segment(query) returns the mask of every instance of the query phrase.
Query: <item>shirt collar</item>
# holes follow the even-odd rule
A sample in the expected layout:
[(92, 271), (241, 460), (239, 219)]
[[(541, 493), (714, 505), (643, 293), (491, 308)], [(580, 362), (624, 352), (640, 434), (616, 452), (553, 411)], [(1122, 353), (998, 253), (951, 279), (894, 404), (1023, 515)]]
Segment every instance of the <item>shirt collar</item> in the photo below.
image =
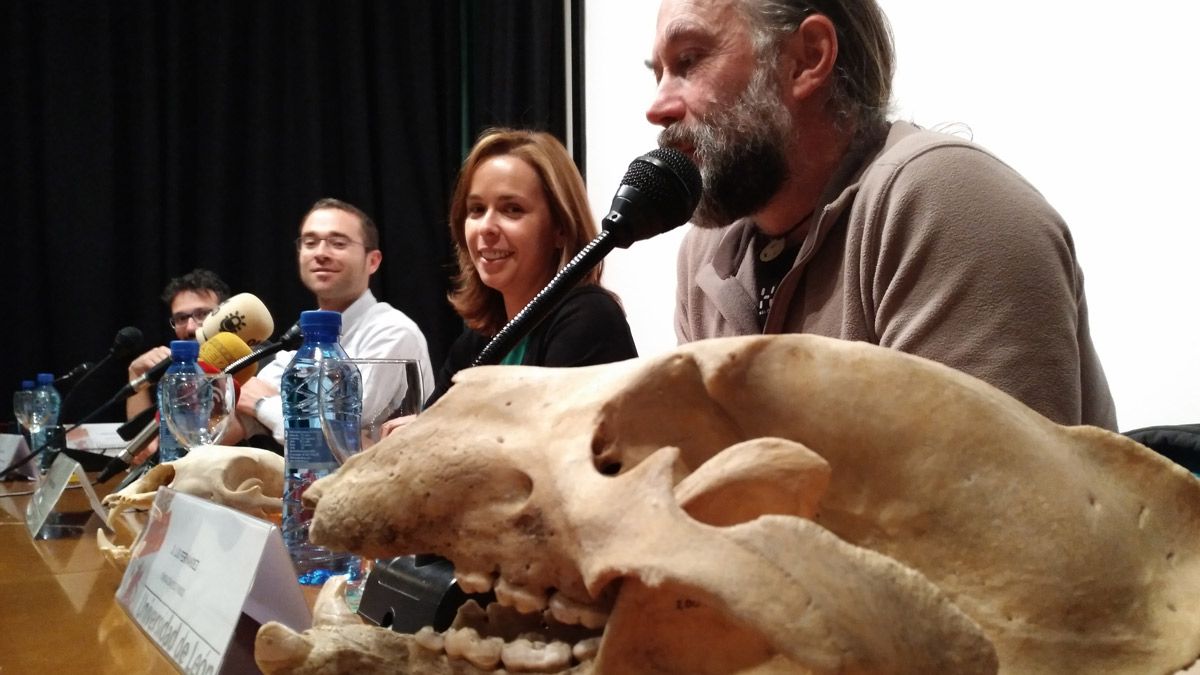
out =
[(368, 311), (377, 301), (369, 287), (366, 291), (348, 307), (342, 314), (342, 333), (344, 334), (348, 332), (365, 317)]

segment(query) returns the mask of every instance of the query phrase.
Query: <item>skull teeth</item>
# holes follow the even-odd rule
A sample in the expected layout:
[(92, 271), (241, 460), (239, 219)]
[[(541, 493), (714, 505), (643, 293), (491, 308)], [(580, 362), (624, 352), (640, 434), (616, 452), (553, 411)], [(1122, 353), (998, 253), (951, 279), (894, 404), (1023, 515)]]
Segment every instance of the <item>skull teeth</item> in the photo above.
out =
[(594, 659), (599, 650), (601, 640), (598, 636), (581, 640), (572, 647), (572, 654), (578, 662), (585, 662)]
[(416, 643), (423, 648), (429, 651), (436, 652), (441, 652), (445, 650), (445, 640), (443, 635), (437, 632), (430, 626), (425, 626), (418, 631), (414, 636)]
[[(509, 673), (562, 673), (574, 664), (584, 664), (596, 659), (601, 641), (600, 636), (585, 636), (582, 629), (552, 625), (551, 609), (557, 606), (559, 613), (581, 619), (575, 625), (608, 614), (594, 607), (572, 600), (557, 591), (548, 601), (544, 593), (536, 594), (501, 578), (496, 584), (497, 598), (508, 597), (514, 605), (490, 604), (485, 611), (473, 598), (460, 607), (453, 626), (440, 634), (428, 625), (412, 635), (415, 646), (426, 651), (465, 661), (480, 670), (491, 672), (501, 667)], [(314, 628), (341, 624), (340, 620), (330, 624), (329, 618), (349, 611), (345, 598), (345, 583), (333, 580), (319, 594), (314, 612)], [(460, 574), (458, 578), (461, 587), (463, 577), (478, 584), (482, 579), (492, 586), (490, 574)], [(526, 604), (542, 608), (542, 615), (534, 611), (523, 612), (516, 606)]]
[(502, 646), (501, 659), (506, 669), (516, 672), (551, 673), (566, 669), (570, 664), (572, 656), (572, 647), (564, 642), (557, 641), (548, 643), (526, 639), (519, 639)]
[(505, 669), (511, 672), (549, 673), (562, 671), (571, 665), (573, 653), (578, 652), (585, 655), (584, 661), (594, 657), (599, 638), (590, 639), (584, 642), (594, 643), (593, 647), (581, 649), (559, 641), (545, 642), (521, 638), (507, 643), (496, 637), (481, 637), (474, 628), (448, 629), (442, 637), (427, 627), (416, 635), (416, 644), (431, 651), (444, 651), (448, 657), (465, 660), (481, 670), (493, 671), (502, 663)]
[(491, 591), (493, 587), (493, 580), (492, 575), (483, 573), (456, 571), (456, 580), (461, 590), (469, 594), (482, 594)]
[(564, 671), (571, 666), (572, 662), (583, 663), (593, 660), (598, 652), (600, 641), (599, 637), (586, 638), (573, 645), (557, 640), (548, 643), (537, 639), (519, 638), (507, 643), (496, 637), (483, 637), (473, 628), (448, 629), (444, 634), (437, 633), (430, 627), (425, 627), (413, 636), (417, 645), (431, 652), (444, 652), (448, 657), (465, 660), (481, 670), (494, 671), (501, 665), (510, 673), (551, 673)]
[(483, 670), (494, 670), (499, 665), (504, 644), (503, 640), (494, 637), (482, 638), (474, 628), (451, 629), (446, 630), (444, 640), (446, 653), (449, 657), (464, 659), (476, 667)]
[(511, 583), (501, 578), (495, 586), (496, 599), (502, 605), (516, 609), (519, 613), (528, 614), (545, 610), (548, 603), (545, 593), (536, 593), (529, 589)]
[(582, 603), (569, 598), (559, 591), (550, 598), (548, 604), (550, 613), (553, 618), (561, 623), (568, 625), (581, 625), (587, 628), (594, 629), (603, 627), (607, 622), (609, 615), (607, 611), (596, 605)]

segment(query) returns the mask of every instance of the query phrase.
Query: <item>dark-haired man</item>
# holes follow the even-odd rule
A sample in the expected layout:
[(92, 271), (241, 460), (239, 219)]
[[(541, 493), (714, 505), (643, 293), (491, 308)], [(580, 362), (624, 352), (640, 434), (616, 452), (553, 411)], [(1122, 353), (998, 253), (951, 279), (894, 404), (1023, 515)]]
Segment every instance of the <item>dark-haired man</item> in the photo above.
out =
[(659, 84), (646, 118), (664, 128), (659, 141), (691, 155), (701, 168), (705, 193), (679, 253), (676, 329), (680, 342), (727, 335), (796, 332), (871, 342), (939, 361), (990, 383), (1057, 422), (1116, 428), (1116, 416), (1108, 385), (1090, 338), (1082, 275), (1067, 225), (1032, 186), (989, 152), (962, 139), (886, 120), (894, 68), (891, 29), (875, 0), (663, 0), (650, 64)]
[[(416, 323), (399, 310), (376, 299), (369, 289), (370, 276), (379, 268), (382, 260), (377, 227), (368, 215), (356, 206), (336, 199), (326, 198), (316, 202), (302, 220), (296, 246), (301, 280), (316, 298), (319, 309), (341, 312), (343, 316), (340, 342), (350, 358), (395, 358), (418, 359), (421, 365), (423, 391), (427, 394), (433, 389), (433, 374), (425, 338)], [(283, 370), (292, 358), (293, 352), (282, 352), (242, 387), (236, 408), (243, 418), (253, 418), (270, 432), (277, 442), (283, 443), (283, 424), (279, 385)], [(369, 417), (384, 411), (400, 388), (399, 372), (392, 378), (381, 374), (364, 379), (363, 414)], [(260, 430), (248, 428), (250, 434)]]
[[(230, 296), (229, 286), (216, 274), (209, 270), (197, 268), (187, 274), (171, 279), (162, 292), (161, 298), (170, 310), (168, 322), (177, 339), (184, 340), (195, 339), (195, 333), (205, 318), (222, 302)], [(128, 368), (129, 381), (139, 377), (156, 364), (170, 357), (170, 349), (166, 346), (160, 346), (149, 350), (132, 361)], [(130, 419), (154, 405), (152, 396), (153, 388), (146, 388), (126, 399), (126, 418)]]

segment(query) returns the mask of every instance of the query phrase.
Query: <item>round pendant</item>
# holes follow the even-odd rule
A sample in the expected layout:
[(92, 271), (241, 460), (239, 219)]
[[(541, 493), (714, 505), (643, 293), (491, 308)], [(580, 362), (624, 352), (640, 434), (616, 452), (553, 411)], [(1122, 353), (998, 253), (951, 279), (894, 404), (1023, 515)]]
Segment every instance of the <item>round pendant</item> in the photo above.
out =
[(770, 262), (779, 256), (785, 248), (786, 244), (786, 238), (778, 238), (773, 239), (762, 248), (759, 254), (760, 261), (765, 262)]

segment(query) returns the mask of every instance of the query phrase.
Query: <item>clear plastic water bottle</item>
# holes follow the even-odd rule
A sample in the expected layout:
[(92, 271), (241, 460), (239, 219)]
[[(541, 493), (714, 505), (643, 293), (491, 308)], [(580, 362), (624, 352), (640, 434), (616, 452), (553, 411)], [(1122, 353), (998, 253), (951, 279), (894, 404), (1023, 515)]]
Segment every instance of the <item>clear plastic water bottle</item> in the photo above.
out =
[(307, 585), (321, 585), (332, 575), (347, 575), (352, 582), (358, 581), (361, 574), (361, 561), (351, 554), (331, 552), (308, 541), (312, 510), (304, 507), (300, 497), (311, 483), (335, 471), (340, 464), (329, 441), (334, 440), (338, 454), (352, 454), (358, 450), (362, 394), (361, 376), (338, 342), (342, 315), (336, 311), (302, 311), (299, 324), (305, 340), (281, 376), (281, 388), (285, 442), (285, 479), (283, 505), (282, 532), (300, 583)]
[[(54, 376), (50, 373), (38, 373), (36, 379), (35, 392), (38, 392), (34, 406), (36, 416), (40, 419), (41, 423), (36, 432), (31, 433), (32, 451), (36, 452), (48, 443), (49, 437), (49, 430), (57, 425), (61, 407), (61, 396), (53, 384)], [(52, 448), (48, 448), (41, 453), (39, 460), (40, 467), (43, 472), (48, 470), (56, 455)]]
[[(185, 372), (193, 372), (203, 374), (203, 370), (197, 362), (199, 351), (199, 342), (192, 340), (175, 340), (170, 343), (172, 363), (164, 375)], [(158, 462), (163, 463), (179, 459), (186, 454), (186, 448), (175, 436), (170, 430), (166, 421), (168, 412), (164, 405), (160, 387), (158, 399), (159, 419), (159, 439)]]

